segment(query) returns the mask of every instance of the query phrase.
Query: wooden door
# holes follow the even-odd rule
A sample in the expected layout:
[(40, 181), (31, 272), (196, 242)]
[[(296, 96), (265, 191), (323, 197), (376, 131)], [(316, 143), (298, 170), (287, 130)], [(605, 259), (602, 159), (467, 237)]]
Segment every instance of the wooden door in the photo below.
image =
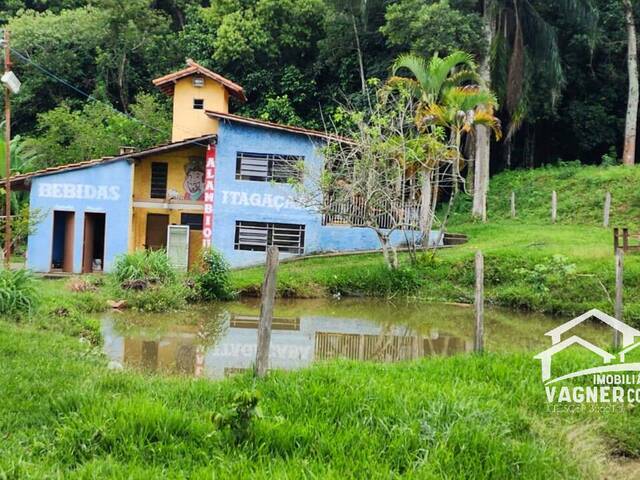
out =
[(91, 273), (93, 270), (92, 262), (93, 258), (93, 250), (95, 231), (94, 218), (90, 213), (85, 213), (84, 226), (84, 235), (83, 256), (82, 273)]
[(147, 214), (146, 231), (146, 241), (145, 248), (153, 250), (166, 249), (167, 235), (167, 230), (169, 223), (169, 216), (165, 214)]
[(75, 216), (74, 212), (66, 212), (65, 219), (64, 253), (63, 266), (63, 272), (73, 272), (74, 243), (74, 224)]

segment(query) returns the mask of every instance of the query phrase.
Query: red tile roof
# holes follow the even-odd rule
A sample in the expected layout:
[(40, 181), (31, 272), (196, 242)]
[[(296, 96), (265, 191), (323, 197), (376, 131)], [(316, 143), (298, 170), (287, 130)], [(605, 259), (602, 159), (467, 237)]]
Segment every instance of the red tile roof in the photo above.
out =
[(182, 70), (154, 79), (153, 84), (161, 89), (165, 93), (169, 95), (173, 95), (175, 83), (178, 80), (191, 75), (198, 74), (205, 76), (221, 84), (233, 95), (242, 101), (246, 101), (246, 97), (243, 88), (239, 85), (224, 77), (200, 65), (191, 59), (187, 59), (187, 63), (188, 67)]
[(249, 125), (296, 133), (328, 140), (333, 140), (345, 143), (354, 143), (351, 139), (321, 131), (308, 129), (300, 127), (285, 125), (267, 121), (232, 114), (206, 110), (206, 114), (213, 118), (224, 120), (228, 120)]
[[(202, 136), (171, 143), (170, 142), (154, 146), (143, 150), (135, 151), (121, 155), (115, 156), (110, 156), (69, 164), (62, 165), (16, 175), (11, 177), (11, 185), (17, 188), (25, 188), (25, 182), (33, 177), (54, 174), (65, 171), (87, 168), (95, 165), (130, 159), (140, 158), (157, 153), (168, 151), (193, 144), (205, 147), (210, 139), (216, 136), (212, 134)], [(0, 179), (0, 186), (4, 185), (6, 179)]]

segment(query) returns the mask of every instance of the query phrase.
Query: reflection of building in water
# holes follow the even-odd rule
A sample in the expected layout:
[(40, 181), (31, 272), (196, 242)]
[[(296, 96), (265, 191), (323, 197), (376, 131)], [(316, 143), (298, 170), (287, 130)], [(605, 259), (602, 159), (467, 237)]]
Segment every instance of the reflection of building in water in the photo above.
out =
[[(309, 316), (297, 318), (285, 318), (277, 317), (273, 318), (269, 362), (269, 368), (290, 370), (305, 367), (315, 360), (342, 358), (358, 360), (389, 361), (409, 360), (432, 355), (448, 355), (471, 350), (472, 341), (431, 330), (426, 336), (401, 326), (384, 326), (370, 321), (320, 316)], [(221, 337), (214, 346), (206, 347), (201, 344), (198, 326), (175, 326), (160, 338), (146, 334), (131, 335), (124, 338), (114, 330), (112, 321), (103, 321), (103, 333), (105, 340), (105, 351), (111, 360), (120, 364), (147, 370), (219, 378), (252, 368), (256, 355), (257, 330), (259, 317), (250, 315), (232, 315), (227, 321)]]
[[(309, 365), (312, 361), (339, 358), (385, 361), (407, 360), (432, 355), (447, 355), (471, 350), (472, 341), (432, 331), (427, 338), (402, 326), (383, 326), (369, 321), (320, 316), (305, 316), (298, 318), (273, 318), (269, 363), (270, 368), (291, 370)], [(247, 315), (233, 315), (226, 333), (217, 345), (205, 354), (205, 375), (211, 377), (218, 378), (250, 369), (255, 361), (259, 317)]]
[(323, 360), (337, 358), (343, 358), (359, 360), (394, 361), (417, 359), (425, 356), (440, 355), (444, 356), (468, 351), (468, 342), (461, 338), (447, 335), (441, 335), (436, 338), (426, 338), (414, 336), (351, 334), (316, 332), (315, 337), (315, 360)]

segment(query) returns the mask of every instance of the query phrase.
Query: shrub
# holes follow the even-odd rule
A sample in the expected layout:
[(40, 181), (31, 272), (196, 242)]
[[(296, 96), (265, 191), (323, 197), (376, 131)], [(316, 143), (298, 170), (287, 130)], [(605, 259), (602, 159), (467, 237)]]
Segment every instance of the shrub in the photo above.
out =
[(164, 250), (139, 250), (132, 253), (125, 254), (118, 256), (115, 262), (113, 272), (114, 277), (119, 283), (128, 282), (132, 282), (169, 283), (175, 280), (176, 275), (169, 262), (168, 256)]
[(202, 252), (200, 263), (200, 269), (193, 277), (197, 294), (200, 299), (208, 301), (217, 300), (229, 300), (235, 296), (231, 286), (231, 281), (229, 273), (229, 267), (222, 254), (214, 249), (207, 249)]
[(0, 273), (0, 315), (7, 315), (18, 316), (26, 314), (30, 314), (38, 303), (38, 297), (33, 278), (27, 270), (2, 270)]

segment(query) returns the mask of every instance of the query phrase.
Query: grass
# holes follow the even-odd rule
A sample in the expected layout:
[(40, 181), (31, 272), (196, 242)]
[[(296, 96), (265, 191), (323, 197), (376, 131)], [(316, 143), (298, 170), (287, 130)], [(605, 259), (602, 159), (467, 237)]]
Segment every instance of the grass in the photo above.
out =
[[(468, 234), (470, 243), (451, 249), (439, 251), (433, 261), (430, 255), (421, 255), (415, 265), (410, 265), (407, 256), (401, 256), (404, 267), (400, 272), (388, 272), (379, 254), (343, 256), (335, 258), (315, 258), (282, 264), (279, 271), (278, 292), (283, 297), (321, 297), (331, 295), (379, 296), (383, 297), (408, 296), (426, 301), (473, 302), (473, 256), (478, 248), (485, 254), (485, 284), (487, 301), (492, 304), (553, 314), (574, 315), (594, 307), (612, 313), (615, 278), (611, 229), (601, 227), (605, 191), (611, 191), (613, 199), (611, 224), (636, 228), (640, 225), (640, 169), (624, 167), (579, 167), (572, 165), (503, 173), (492, 179), (489, 201), (489, 223), (473, 223), (469, 218), (470, 204), (459, 202), (448, 230)], [(640, 326), (640, 255), (628, 254), (625, 260), (625, 320)], [(233, 271), (232, 278), (233, 287), (243, 295), (257, 295), (264, 275), (260, 267)], [(553, 226), (550, 221), (550, 198), (552, 189), (559, 194), (559, 222)], [(516, 192), (519, 218), (511, 220), (509, 202), (511, 189)]]
[[(0, 383), (3, 387), (3, 400), (0, 404), (0, 478), (154, 478), (402, 478), (596, 478), (607, 467), (603, 459), (611, 452), (637, 457), (637, 431), (640, 419), (636, 408), (621, 414), (594, 414), (583, 412), (561, 415), (547, 412), (537, 364), (526, 354), (453, 357), (398, 364), (331, 362), (293, 373), (277, 372), (258, 382), (245, 375), (219, 382), (139, 375), (132, 372), (109, 372), (95, 349), (61, 333), (36, 331), (29, 327), (0, 322)], [(261, 414), (251, 418), (240, 440), (214, 424), (213, 417), (232, 408), (238, 391), (258, 395)], [(580, 438), (574, 439), (569, 435), (577, 428), (582, 428)], [(627, 425), (619, 435), (617, 425)]]

